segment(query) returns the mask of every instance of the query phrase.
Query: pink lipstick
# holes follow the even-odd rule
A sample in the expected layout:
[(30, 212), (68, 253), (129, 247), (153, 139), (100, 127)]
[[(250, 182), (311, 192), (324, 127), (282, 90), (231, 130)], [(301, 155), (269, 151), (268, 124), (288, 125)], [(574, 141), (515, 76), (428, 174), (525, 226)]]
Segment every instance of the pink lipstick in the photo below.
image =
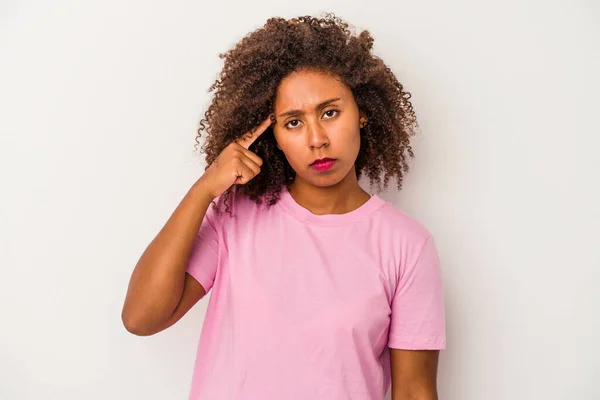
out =
[(315, 160), (310, 166), (314, 169), (320, 172), (326, 171), (333, 167), (336, 161), (335, 159), (327, 158), (322, 158), (324, 159)]

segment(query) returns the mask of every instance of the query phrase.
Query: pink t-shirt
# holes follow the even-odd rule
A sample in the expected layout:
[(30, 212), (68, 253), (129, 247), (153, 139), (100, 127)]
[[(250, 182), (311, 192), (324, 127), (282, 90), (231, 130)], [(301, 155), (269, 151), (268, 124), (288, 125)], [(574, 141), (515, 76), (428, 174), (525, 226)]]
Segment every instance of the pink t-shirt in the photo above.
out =
[(211, 294), (199, 343), (189, 400), (359, 400), (382, 400), (391, 384), (389, 349), (445, 349), (445, 323), (442, 281), (438, 256), (433, 239), (427, 229), (392, 204), (375, 195), (359, 208), (344, 214), (315, 215), (298, 204), (284, 187), (280, 201), (269, 209), (246, 198), (230, 198), (229, 205), (234, 217), (225, 212), (218, 214), (210, 205), (200, 229), (186, 270)]

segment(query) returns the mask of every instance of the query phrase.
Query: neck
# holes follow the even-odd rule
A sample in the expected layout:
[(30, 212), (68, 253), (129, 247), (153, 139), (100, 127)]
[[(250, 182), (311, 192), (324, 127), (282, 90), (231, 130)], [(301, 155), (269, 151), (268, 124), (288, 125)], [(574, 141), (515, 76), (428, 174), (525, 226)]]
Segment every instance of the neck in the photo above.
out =
[(297, 203), (308, 210), (315, 215), (334, 214), (343, 214), (351, 211), (363, 205), (371, 196), (361, 188), (356, 177), (355, 169), (351, 167), (351, 170), (345, 178), (335, 185), (324, 187), (315, 186), (297, 177), (289, 187), (290, 194)]

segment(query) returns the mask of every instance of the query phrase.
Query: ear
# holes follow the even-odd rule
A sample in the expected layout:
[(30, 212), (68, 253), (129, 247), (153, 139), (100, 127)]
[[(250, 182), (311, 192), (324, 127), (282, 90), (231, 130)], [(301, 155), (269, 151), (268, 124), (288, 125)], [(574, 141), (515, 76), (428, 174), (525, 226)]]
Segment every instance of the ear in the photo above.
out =
[(366, 116), (367, 115), (363, 112), (360, 112), (359, 125), (361, 129), (365, 127), (367, 125), (368, 119)]

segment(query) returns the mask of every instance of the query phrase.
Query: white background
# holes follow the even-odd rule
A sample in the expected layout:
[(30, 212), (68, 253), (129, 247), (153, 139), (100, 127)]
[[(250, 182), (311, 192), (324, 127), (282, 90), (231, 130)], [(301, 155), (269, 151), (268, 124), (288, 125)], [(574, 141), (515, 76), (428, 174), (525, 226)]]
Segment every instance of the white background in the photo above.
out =
[(442, 353), (438, 380), (441, 400), (599, 399), (600, 349), (600, 160), (599, 96), (600, 90), (600, 4), (593, 1), (362, 1), (199, 1), (56, 1), (20, 2), (0, 0), (0, 399), (186, 399), (206, 302), (202, 301), (175, 327), (151, 338), (129, 335), (121, 325), (120, 314), (128, 279), (139, 256), (203, 169), (203, 158), (193, 152), (196, 125), (210, 98), (207, 90), (221, 67), (218, 55), (271, 16), (287, 17), (331, 11), (373, 34), (376, 54), (382, 56), (409, 90), (421, 125), (421, 135), (414, 140), (417, 157), (401, 194), (391, 190), (382, 195), (423, 222), (434, 233), (444, 265), (448, 322), (448, 349)]

